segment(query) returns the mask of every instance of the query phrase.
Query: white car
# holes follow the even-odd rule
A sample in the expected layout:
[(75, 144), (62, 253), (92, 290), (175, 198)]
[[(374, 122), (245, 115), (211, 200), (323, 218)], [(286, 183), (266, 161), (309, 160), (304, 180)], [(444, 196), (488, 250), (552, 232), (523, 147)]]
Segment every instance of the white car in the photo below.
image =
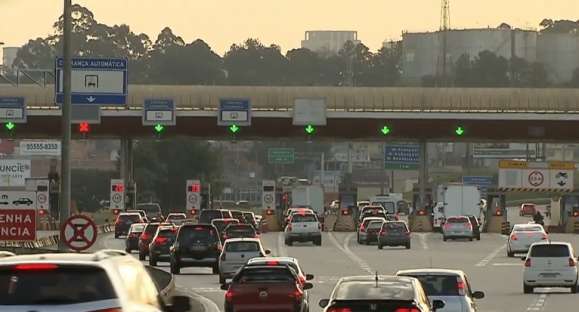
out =
[(366, 243), (367, 245), (368, 231), (369, 223), (373, 221), (385, 222), (387, 221), (385, 218), (381, 217), (367, 217), (362, 220), (361, 220), (359, 228), (358, 226), (357, 237), (357, 241), (359, 244)]
[(257, 257), (263, 257), (270, 254), (270, 250), (264, 250), (260, 240), (255, 238), (233, 238), (225, 241), (222, 252), (219, 259), (219, 283), (224, 284), (227, 278), (232, 278), (239, 269), (246, 264), (248, 260)]
[(535, 243), (531, 245), (526, 257), (522, 258), (525, 262), (523, 276), (523, 290), (525, 294), (533, 292), (535, 288), (542, 287), (567, 287), (571, 289), (571, 293), (577, 293), (578, 287), (578, 278), (579, 280), (577, 265), (578, 260), (571, 244), (564, 242), (550, 242), (548, 241)]
[(298, 259), (291, 257), (258, 257), (250, 259), (247, 263), (247, 266), (258, 265), (263, 265), (276, 264), (287, 265), (294, 269), (298, 275), (300, 283), (305, 284), (305, 282), (313, 279), (314, 275), (310, 274), (306, 274), (301, 267), (299, 263)]
[(291, 215), (290, 219), (284, 230), (285, 244), (291, 246), (294, 241), (303, 242), (311, 241), (319, 247), (322, 243), (322, 229), (321, 224), (315, 214), (299, 212)]
[(162, 311), (173, 312), (190, 310), (189, 298), (180, 296), (173, 297), (173, 305), (167, 308), (159, 298), (159, 294), (154, 282), (143, 265), (135, 258), (122, 251), (114, 250), (102, 250), (93, 254), (64, 253), (60, 254), (37, 254), (6, 257), (0, 259), (0, 284), (5, 286), (7, 291), (0, 292), (0, 311), (84, 312), (91, 311), (156, 312)]
[(169, 213), (169, 214), (166, 219), (165, 222), (172, 223), (177, 226), (181, 225), (186, 221), (187, 217), (188, 216), (184, 213)]
[(460, 270), (434, 269), (418, 269), (416, 270), (410, 270), (398, 271), (395, 275), (417, 278), (422, 284), (427, 296), (431, 301), (436, 300), (444, 301), (445, 305), (444, 308), (435, 310), (437, 312), (473, 312), (480, 311), (476, 303), (475, 299), (482, 299), (486, 295), (480, 291), (472, 291), (469, 281), (465, 273)]
[(516, 224), (508, 238), (507, 243), (507, 256), (513, 258), (516, 253), (527, 253), (530, 247), (533, 243), (548, 240), (548, 235), (542, 226), (538, 224)]

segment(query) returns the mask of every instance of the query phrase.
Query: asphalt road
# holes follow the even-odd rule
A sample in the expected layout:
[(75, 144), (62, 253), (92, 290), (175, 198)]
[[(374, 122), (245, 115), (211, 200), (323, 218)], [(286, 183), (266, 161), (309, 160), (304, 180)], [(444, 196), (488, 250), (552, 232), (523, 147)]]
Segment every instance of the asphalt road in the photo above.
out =
[[(328, 296), (337, 280), (342, 276), (372, 274), (376, 271), (380, 274), (393, 274), (400, 269), (423, 268), (429, 267), (459, 269), (464, 270), (468, 275), (473, 289), (484, 291), (487, 297), (478, 301), (481, 311), (494, 312), (533, 311), (572, 311), (579, 301), (579, 295), (571, 295), (567, 289), (538, 289), (535, 294), (522, 294), (522, 261), (518, 258), (510, 258), (506, 256), (505, 244), (506, 238), (499, 234), (482, 234), (482, 241), (453, 241), (443, 242), (440, 233), (412, 233), (412, 249), (388, 248), (379, 251), (376, 246), (358, 245), (355, 240), (355, 233), (324, 233), (322, 247), (297, 243), (290, 247), (283, 245), (283, 233), (266, 233), (262, 235), (263, 244), (275, 255), (297, 257), (305, 271), (315, 275), (314, 288), (310, 292), (311, 311), (322, 311), (317, 305), (318, 300)], [(185, 268), (176, 279), (177, 285), (181, 291), (192, 294), (201, 306), (196, 309), (210, 312), (223, 309), (223, 291), (219, 289), (218, 277), (211, 274), (210, 268)], [(123, 249), (125, 240), (113, 238), (109, 233), (99, 239), (96, 248), (110, 248)], [(552, 234), (553, 240), (570, 241), (579, 251), (579, 235), (561, 234)], [(168, 269), (168, 263), (160, 263), (160, 267)], [(528, 222), (527, 218), (521, 218), (518, 222)]]

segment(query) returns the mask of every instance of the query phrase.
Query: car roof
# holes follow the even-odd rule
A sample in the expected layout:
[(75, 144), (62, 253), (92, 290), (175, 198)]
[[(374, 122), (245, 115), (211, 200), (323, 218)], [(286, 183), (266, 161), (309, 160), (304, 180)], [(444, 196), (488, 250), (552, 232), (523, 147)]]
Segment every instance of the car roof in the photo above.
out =
[[(371, 281), (371, 282), (375, 281), (376, 276), (374, 275), (365, 275), (363, 276), (351, 276), (343, 277), (338, 281), (341, 282), (366, 282)], [(378, 281), (388, 282), (391, 281), (400, 281), (412, 283), (415, 279), (411, 277), (396, 276), (382, 275), (378, 275)]]
[(118, 215), (121, 216), (140, 216), (138, 217), (142, 216), (137, 212), (122, 212)]
[(9, 265), (21, 263), (36, 263), (75, 264), (98, 265), (99, 261), (114, 259), (118, 256), (123, 256), (122, 259), (135, 259), (123, 251), (117, 250), (102, 250), (95, 253), (49, 253), (25, 255), (18, 255), (0, 258), (0, 265)]
[(249, 260), (248, 263), (264, 262), (271, 261), (276, 261), (282, 263), (293, 263), (297, 265), (299, 261), (295, 258), (291, 257), (256, 257)]
[(260, 239), (254, 238), (233, 238), (225, 241), (225, 244), (240, 242), (255, 242), (260, 243)]
[(400, 270), (395, 274), (398, 275), (447, 275), (464, 276), (464, 272), (460, 270), (444, 269), (440, 269), (431, 268), (427, 269), (418, 269), (404, 270)]
[(218, 219), (214, 219), (210, 222), (221, 221), (239, 221), (238, 219), (234, 218), (216, 218)]
[(380, 217), (366, 217), (362, 220), (365, 221), (374, 221), (385, 220), (384, 218)]
[(169, 213), (168, 216), (175, 215), (187, 215), (184, 213), (171, 212), (173, 213)]
[(539, 241), (541, 242), (536, 242), (531, 245), (531, 247), (539, 245), (564, 245), (570, 248), (572, 248), (572, 246), (571, 244), (567, 242), (557, 241)]

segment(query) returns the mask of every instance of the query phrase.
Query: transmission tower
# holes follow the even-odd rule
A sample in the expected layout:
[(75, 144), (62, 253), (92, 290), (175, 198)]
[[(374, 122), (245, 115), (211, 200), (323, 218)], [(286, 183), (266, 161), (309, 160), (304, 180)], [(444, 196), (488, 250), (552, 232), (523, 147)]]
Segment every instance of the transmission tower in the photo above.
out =
[(441, 44), (441, 48), (438, 67), (437, 80), (439, 86), (446, 87), (448, 83), (447, 70), (447, 44), (448, 40), (447, 38), (450, 27), (450, 0), (441, 0), (441, 16), (439, 33)]

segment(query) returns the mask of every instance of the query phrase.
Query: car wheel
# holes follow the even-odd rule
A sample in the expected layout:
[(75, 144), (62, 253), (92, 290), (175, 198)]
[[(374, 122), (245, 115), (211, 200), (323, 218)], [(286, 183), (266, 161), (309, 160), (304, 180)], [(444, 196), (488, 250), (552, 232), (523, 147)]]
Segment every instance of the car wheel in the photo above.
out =
[(139, 260), (144, 261), (142, 260), (146, 260), (146, 255), (140, 251), (139, 252)]
[(445, 237), (443, 237), (443, 241), (447, 241), (447, 238)]
[(212, 273), (215, 274), (219, 274), (219, 266), (220, 265), (216, 264), (212, 266)]
[(575, 285), (570, 287), (570, 290), (572, 294), (574, 294), (578, 293), (578, 286), (577, 284)]
[(379, 243), (378, 244), (378, 249), (382, 250), (383, 249), (383, 245)]
[(481, 239), (481, 237), (479, 233), (477, 236), (477, 240), (480, 241)]
[(293, 245), (293, 241), (290, 239), (288, 239), (286, 243), (287, 243), (288, 246), (292, 246)]
[(533, 293), (534, 289), (534, 287), (526, 285), (527, 284), (523, 284), (523, 290), (524, 294), (526, 294)]
[(405, 245), (406, 249), (411, 249), (411, 245), (412, 244), (408, 243)]
[(115, 239), (119, 238), (119, 234), (115, 233), (114, 236)]
[(357, 237), (357, 243), (360, 244), (361, 244), (361, 241), (359, 235)]
[(149, 256), (149, 265), (152, 266), (157, 266), (157, 260), (153, 257), (150, 255)]
[(473, 237), (470, 237), (469, 240), (470, 241), (472, 242), (474, 239)]
[(322, 239), (320, 238), (316, 238), (318, 239), (314, 240), (314, 244), (318, 246), (321, 246), (322, 244)]
[(180, 268), (177, 264), (171, 263), (170, 268), (171, 273), (174, 274), (180, 274)]
[(224, 276), (220, 275), (219, 276), (219, 284), (225, 284), (226, 280)]
[(514, 257), (515, 253), (510, 251), (510, 250), (507, 249), (507, 257)]
[(126, 248), (125, 250), (127, 253), (131, 253), (131, 249), (130, 248)]

